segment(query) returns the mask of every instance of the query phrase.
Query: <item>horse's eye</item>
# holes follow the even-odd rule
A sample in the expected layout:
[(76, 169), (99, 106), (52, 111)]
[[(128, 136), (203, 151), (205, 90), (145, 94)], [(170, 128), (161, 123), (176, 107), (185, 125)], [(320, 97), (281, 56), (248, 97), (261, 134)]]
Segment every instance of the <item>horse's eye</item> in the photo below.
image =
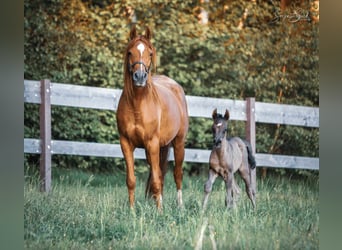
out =
[(128, 56), (131, 56), (132, 54), (129, 50), (128, 52)]
[(154, 56), (153, 55), (152, 51), (151, 53), (150, 51), (150, 57)]

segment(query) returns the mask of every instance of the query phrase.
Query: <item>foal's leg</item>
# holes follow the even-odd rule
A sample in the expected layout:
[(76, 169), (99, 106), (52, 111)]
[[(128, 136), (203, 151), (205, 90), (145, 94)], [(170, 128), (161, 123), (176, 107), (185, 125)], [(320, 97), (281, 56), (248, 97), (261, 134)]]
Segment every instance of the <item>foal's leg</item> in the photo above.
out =
[(227, 208), (232, 208), (234, 204), (233, 196), (232, 194), (233, 188), (233, 184), (234, 176), (233, 172), (228, 172), (228, 175), (226, 179), (225, 178), (226, 190), (226, 204)]
[(239, 170), (241, 176), (245, 183), (246, 192), (248, 196), (252, 203), (254, 209), (255, 207), (255, 193), (252, 189), (251, 182), (250, 174), (250, 170), (248, 164), (247, 165), (247, 166), (245, 165), (241, 168)]
[(133, 208), (134, 204), (134, 195), (136, 183), (136, 178), (134, 174), (134, 161), (133, 154), (134, 148), (125, 137), (121, 136), (120, 139), (120, 143), (126, 164), (126, 183), (128, 190), (130, 207)]
[(239, 186), (235, 180), (235, 178), (233, 178), (232, 186), (233, 194), (233, 198), (237, 200), (238, 199), (241, 192), (241, 190)]
[(204, 190), (205, 194), (203, 202), (203, 209), (205, 209), (208, 201), (209, 194), (210, 194), (212, 190), (212, 186), (216, 179), (218, 175), (214, 170), (210, 169), (209, 170), (208, 179), (204, 186)]
[(177, 202), (179, 207), (183, 207), (182, 196), (182, 185), (183, 171), (182, 167), (184, 159), (185, 152), (184, 145), (185, 147), (185, 142), (184, 138), (180, 138), (176, 137), (173, 143), (174, 155), (175, 162), (174, 175), (174, 179), (176, 184), (177, 192)]

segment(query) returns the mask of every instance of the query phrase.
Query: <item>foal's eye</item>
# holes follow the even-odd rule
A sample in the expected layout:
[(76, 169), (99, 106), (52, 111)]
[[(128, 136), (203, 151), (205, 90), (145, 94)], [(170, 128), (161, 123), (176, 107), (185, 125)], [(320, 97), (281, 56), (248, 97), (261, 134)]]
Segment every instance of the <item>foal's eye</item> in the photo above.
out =
[(128, 52), (128, 56), (131, 56), (132, 53), (129, 51)]

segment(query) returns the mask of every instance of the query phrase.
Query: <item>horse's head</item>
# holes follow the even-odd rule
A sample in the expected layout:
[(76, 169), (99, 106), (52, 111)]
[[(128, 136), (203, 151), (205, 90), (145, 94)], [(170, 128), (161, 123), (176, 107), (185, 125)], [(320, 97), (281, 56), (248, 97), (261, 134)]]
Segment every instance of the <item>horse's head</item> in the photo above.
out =
[(130, 41), (127, 47), (125, 54), (125, 77), (132, 79), (132, 83), (137, 87), (145, 87), (150, 78), (150, 71), (152, 64), (155, 66), (155, 61), (156, 55), (155, 50), (150, 41), (151, 37), (151, 31), (147, 26), (144, 35), (137, 35), (136, 29), (134, 25), (130, 32)]
[(217, 109), (214, 109), (213, 114), (212, 112), (213, 123), (212, 128), (213, 136), (213, 140), (215, 147), (220, 147), (223, 140), (225, 140), (226, 136), (227, 129), (229, 117), (229, 110), (228, 112), (227, 108), (223, 117), (222, 115), (217, 113)]

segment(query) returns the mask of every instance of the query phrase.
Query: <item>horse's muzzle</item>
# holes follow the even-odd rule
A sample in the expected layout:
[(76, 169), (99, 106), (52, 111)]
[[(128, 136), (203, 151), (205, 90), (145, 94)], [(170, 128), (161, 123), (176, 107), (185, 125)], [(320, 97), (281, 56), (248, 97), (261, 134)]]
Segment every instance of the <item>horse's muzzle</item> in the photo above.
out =
[(142, 70), (138, 69), (140, 70), (138, 70), (134, 72), (132, 78), (133, 76), (133, 81), (135, 86), (140, 87), (144, 87), (146, 84), (147, 79), (148, 75), (148, 73), (146, 71)]
[(215, 138), (213, 141), (213, 142), (215, 146), (216, 147), (220, 147), (222, 142), (222, 138)]

